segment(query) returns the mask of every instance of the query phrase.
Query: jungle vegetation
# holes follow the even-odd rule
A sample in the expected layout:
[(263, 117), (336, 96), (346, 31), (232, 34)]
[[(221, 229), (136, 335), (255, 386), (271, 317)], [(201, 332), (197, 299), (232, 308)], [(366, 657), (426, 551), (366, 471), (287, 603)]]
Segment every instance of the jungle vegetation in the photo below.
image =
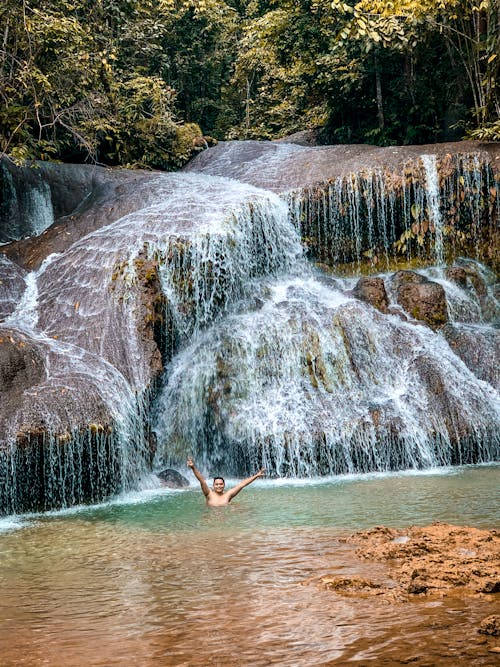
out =
[(387, 3), (376, 0), (132, 0), (3, 0), (0, 9), (0, 151), (14, 159), (53, 159), (174, 169), (189, 159), (197, 135), (209, 135), (217, 139), (238, 138), (278, 138), (300, 130), (321, 128), (321, 137), (328, 143), (416, 144), (468, 137), (500, 141), (500, 3), (496, 0), (396, 0)]

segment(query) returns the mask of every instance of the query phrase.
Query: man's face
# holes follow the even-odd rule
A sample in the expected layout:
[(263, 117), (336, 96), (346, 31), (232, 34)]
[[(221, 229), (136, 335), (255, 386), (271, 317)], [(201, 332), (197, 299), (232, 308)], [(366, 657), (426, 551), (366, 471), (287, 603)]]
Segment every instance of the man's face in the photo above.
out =
[(222, 494), (224, 491), (225, 484), (223, 480), (221, 479), (215, 479), (213, 482), (213, 491), (218, 494)]

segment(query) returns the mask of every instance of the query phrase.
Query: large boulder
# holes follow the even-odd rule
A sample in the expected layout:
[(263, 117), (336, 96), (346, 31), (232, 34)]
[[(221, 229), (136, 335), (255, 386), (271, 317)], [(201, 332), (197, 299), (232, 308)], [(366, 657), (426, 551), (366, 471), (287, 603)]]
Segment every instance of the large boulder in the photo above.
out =
[(170, 488), (176, 489), (185, 488), (191, 485), (188, 480), (180, 473), (176, 470), (172, 469), (166, 469), (156, 473), (157, 477), (161, 480), (163, 485)]
[(383, 278), (377, 277), (361, 277), (358, 281), (353, 290), (353, 296), (372, 305), (373, 306), (383, 313), (388, 313), (389, 302)]
[(448, 319), (445, 290), (441, 285), (428, 279), (424, 276), (409, 270), (403, 270), (395, 273), (391, 280), (391, 287), (397, 302), (413, 319), (420, 321), (435, 329), (442, 327)]

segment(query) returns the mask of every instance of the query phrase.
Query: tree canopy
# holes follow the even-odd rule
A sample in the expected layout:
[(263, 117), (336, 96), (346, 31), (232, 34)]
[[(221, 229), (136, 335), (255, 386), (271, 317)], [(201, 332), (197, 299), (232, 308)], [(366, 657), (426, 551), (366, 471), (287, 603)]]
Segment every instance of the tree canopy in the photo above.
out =
[(15, 159), (40, 158), (176, 169), (190, 157), (195, 140), (202, 132), (218, 138), (275, 138), (303, 129), (320, 128), (329, 142), (420, 143), (469, 136), (482, 139), (500, 140), (500, 97), (498, 86), (500, 67), (500, 8), (498, 0), (397, 0), (387, 3), (376, 0), (93, 0), (4, 0), (0, 8), (0, 150)]

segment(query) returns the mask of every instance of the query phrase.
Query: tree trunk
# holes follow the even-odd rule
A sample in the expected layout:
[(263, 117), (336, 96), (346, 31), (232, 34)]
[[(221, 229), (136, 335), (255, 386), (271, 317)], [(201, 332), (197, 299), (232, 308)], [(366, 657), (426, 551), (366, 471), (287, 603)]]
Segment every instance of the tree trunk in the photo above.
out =
[(379, 129), (382, 131), (384, 128), (385, 122), (384, 118), (383, 103), (382, 89), (381, 82), (381, 76), (379, 67), (379, 63), (377, 53), (375, 53), (374, 58), (375, 71), (376, 85), (376, 93), (377, 113)]

